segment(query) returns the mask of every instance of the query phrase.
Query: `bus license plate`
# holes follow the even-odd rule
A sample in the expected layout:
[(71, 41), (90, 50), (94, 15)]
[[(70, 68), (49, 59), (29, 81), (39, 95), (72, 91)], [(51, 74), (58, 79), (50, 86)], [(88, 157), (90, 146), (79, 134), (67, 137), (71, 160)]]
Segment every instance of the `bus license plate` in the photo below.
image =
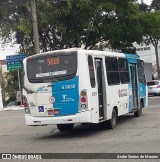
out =
[(60, 114), (59, 113), (59, 109), (56, 109), (52, 110), (48, 110), (48, 115)]

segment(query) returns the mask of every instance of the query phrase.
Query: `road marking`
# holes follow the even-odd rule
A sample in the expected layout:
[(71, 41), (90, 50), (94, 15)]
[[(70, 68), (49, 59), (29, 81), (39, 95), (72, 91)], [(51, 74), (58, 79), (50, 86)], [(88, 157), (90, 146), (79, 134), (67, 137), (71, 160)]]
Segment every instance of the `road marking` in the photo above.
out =
[(147, 97), (150, 99), (159, 99), (160, 97), (158, 96), (154, 97)]
[(160, 108), (160, 104), (159, 106), (148, 106), (148, 108)]

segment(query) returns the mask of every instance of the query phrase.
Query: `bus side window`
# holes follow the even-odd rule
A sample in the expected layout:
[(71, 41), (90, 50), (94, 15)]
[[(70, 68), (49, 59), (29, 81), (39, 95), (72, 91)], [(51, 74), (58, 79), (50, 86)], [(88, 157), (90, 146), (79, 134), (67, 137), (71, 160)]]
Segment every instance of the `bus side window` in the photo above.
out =
[(89, 71), (90, 79), (91, 87), (94, 88), (95, 86), (95, 75), (94, 71), (93, 60), (92, 56), (89, 55), (88, 57), (88, 61)]
[(146, 84), (145, 76), (144, 71), (144, 62), (141, 60), (139, 60), (137, 66), (138, 64), (138, 79), (140, 83), (145, 84)]
[(119, 65), (120, 79), (122, 84), (128, 83), (129, 82), (129, 78), (128, 65), (127, 59), (123, 58), (119, 58), (118, 61)]
[(106, 70), (107, 74), (108, 85), (115, 85), (120, 84), (120, 78), (118, 68), (118, 61), (116, 57), (105, 57)]

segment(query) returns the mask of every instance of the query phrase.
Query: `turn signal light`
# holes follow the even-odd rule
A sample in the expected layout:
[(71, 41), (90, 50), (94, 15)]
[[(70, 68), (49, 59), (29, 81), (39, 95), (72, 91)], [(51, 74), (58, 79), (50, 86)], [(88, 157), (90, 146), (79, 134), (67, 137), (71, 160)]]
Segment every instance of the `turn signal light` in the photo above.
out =
[(82, 91), (81, 94), (81, 96), (85, 97), (86, 96), (86, 92), (84, 91)]

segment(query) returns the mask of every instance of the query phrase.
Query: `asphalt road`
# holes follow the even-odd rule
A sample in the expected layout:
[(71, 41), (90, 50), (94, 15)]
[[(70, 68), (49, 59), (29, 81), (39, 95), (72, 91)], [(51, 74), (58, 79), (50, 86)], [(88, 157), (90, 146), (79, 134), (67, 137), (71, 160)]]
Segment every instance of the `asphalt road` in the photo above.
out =
[(24, 111), (20, 110), (0, 111), (0, 152), (3, 153), (68, 153), (156, 153), (160, 152), (160, 97), (156, 96), (149, 98), (149, 104), (148, 108), (143, 110), (143, 114), (140, 118), (136, 117), (132, 114), (126, 115), (118, 118), (118, 123), (116, 128), (112, 130), (106, 130), (104, 131), (100, 130), (99, 126), (94, 124), (90, 124), (85, 126), (79, 125), (75, 125), (74, 130), (70, 132), (61, 132), (57, 129), (55, 125), (47, 126), (29, 127), (25, 125), (24, 116)]

